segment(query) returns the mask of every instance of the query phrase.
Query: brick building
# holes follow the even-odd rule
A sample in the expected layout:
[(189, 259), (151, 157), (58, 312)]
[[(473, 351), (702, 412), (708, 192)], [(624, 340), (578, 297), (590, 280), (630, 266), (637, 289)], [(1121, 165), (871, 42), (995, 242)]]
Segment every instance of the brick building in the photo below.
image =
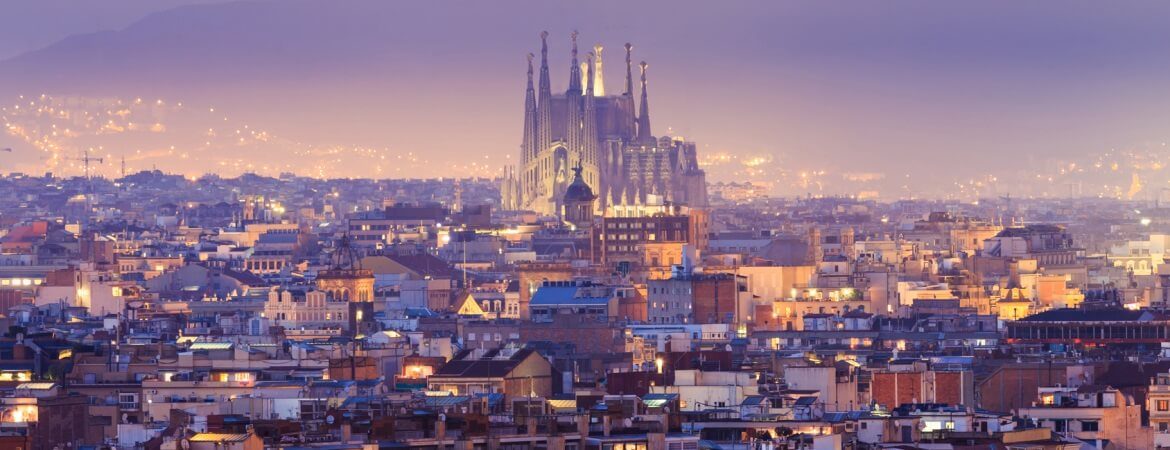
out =
[(974, 383), (974, 375), (970, 370), (960, 369), (935, 370), (928, 367), (927, 361), (915, 360), (897, 360), (891, 362), (889, 369), (872, 372), (872, 401), (887, 408), (895, 408), (903, 404), (916, 403), (934, 403), (950, 405), (975, 406)]

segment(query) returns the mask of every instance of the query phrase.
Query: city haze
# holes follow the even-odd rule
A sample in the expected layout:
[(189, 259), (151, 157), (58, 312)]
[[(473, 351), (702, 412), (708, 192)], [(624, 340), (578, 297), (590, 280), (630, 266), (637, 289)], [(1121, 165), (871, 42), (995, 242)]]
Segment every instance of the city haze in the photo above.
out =
[[(88, 147), (105, 160), (96, 173), (116, 177), (124, 156), (130, 171), (154, 168), (187, 175), (290, 172), (321, 177), (379, 177), (497, 176), (514, 157), (521, 139), (525, 53), (539, 51), (539, 31), (549, 30), (554, 93), (567, 87), (569, 32), (579, 30), (583, 44), (604, 44), (610, 90), (621, 87), (621, 44), (633, 42), (636, 60), (647, 60), (657, 132), (697, 141), (711, 182), (747, 180), (770, 183), (773, 194), (875, 195), (886, 198), (938, 195), (938, 186), (953, 187), (947, 195), (967, 199), (1013, 193), (1020, 195), (1148, 198), (1166, 184), (1164, 153), (1170, 119), (1170, 33), (1161, 22), (1170, 5), (1139, 1), (1120, 8), (1087, 2), (873, 3), (756, 2), (682, 5), (672, 2), (476, 3), (296, 0), (281, 2), (123, 2), (80, 17), (92, 4), (65, 1), (4, 6), (24, 25), (3, 30), (0, 94), (7, 131), (2, 145), (14, 148), (5, 170), (80, 176), (79, 154)], [(129, 112), (65, 134), (43, 111), (119, 112), (127, 104)], [(155, 107), (135, 110), (135, 101)]]

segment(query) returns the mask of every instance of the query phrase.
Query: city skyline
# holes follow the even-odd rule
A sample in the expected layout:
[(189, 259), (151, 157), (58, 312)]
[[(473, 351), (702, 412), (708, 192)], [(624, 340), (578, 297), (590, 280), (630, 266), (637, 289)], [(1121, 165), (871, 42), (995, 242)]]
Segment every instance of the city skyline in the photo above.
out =
[[(535, 38), (543, 30), (550, 30), (550, 65), (561, 70), (568, 66), (568, 34), (578, 29), (586, 43), (619, 50), (627, 39), (653, 67), (657, 130), (698, 142), (711, 181), (772, 181), (777, 195), (877, 195), (884, 199), (934, 195), (936, 186), (962, 184), (968, 199), (1008, 194), (1040, 196), (1117, 196), (1148, 199), (1164, 186), (1166, 162), (1155, 160), (1167, 140), (1170, 64), (1163, 47), (1170, 37), (1153, 19), (1167, 7), (1150, 2), (1106, 10), (1087, 3), (944, 5), (914, 2), (835, 5), (751, 2), (731, 7), (684, 5), (666, 10), (657, 5), (512, 3), (504, 5), (350, 2), (328, 5), (317, 2), (173, 2), (157, 5), (123, 4), (85, 23), (54, 26), (57, 36), (10, 47), (0, 67), (0, 97), (9, 123), (45, 125), (13, 112), (12, 106), (44, 94), (67, 104), (117, 98), (129, 105), (138, 99), (185, 105), (184, 111), (148, 116), (166, 132), (98, 132), (62, 142), (57, 173), (78, 175), (82, 169), (65, 161), (89, 147), (109, 161), (126, 156), (132, 169), (158, 168), (183, 174), (256, 172), (271, 175), (290, 170), (302, 175), (332, 177), (464, 176), (499, 176), (518, 146), (525, 53), (536, 51)], [(39, 173), (52, 161), (31, 142), (46, 135), (14, 136), (11, 131), (3, 137), (14, 150), (8, 169)], [(224, 138), (238, 130), (260, 130), (266, 140), (252, 147)], [(289, 167), (288, 153), (311, 157), (305, 167)], [(25, 6), (37, 20), (47, 20), (46, 7)], [(119, 167), (107, 163), (97, 173), (116, 177)], [(607, 70), (610, 83), (621, 78), (612, 63)], [(563, 77), (553, 77), (553, 90), (564, 92)], [(911, 171), (899, 163), (911, 160), (924, 164)], [(308, 19), (324, 12), (325, 20), (311, 27)], [(1131, 196), (1135, 173), (1143, 190)], [(201, 138), (211, 128), (219, 140)], [(1015, 157), (1005, 166), (994, 157)], [(320, 30), (301, 36), (294, 29)], [(1109, 169), (1093, 175), (1095, 164)]]
[(532, 0), (17, 0), (0, 3), (0, 450), (1087, 450), (1170, 449), (1170, 35), (1168, 2), (857, 0), (846, 1)]

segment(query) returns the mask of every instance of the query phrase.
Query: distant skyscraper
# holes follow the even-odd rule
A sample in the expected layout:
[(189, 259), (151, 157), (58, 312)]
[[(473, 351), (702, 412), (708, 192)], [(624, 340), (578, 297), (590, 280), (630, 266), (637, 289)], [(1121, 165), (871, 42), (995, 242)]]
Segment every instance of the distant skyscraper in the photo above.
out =
[(571, 61), (568, 88), (563, 95), (552, 95), (548, 63), (548, 33), (543, 31), (539, 80), (534, 88), (532, 54), (528, 55), (528, 72), (520, 165), (506, 168), (501, 190), (504, 209), (530, 210), (553, 216), (562, 210), (561, 200), (566, 188), (574, 181), (573, 168), (579, 164), (581, 176), (588, 185), (596, 187), (597, 209), (602, 212), (614, 205), (640, 205), (659, 197), (662, 201), (698, 207), (706, 206), (705, 174), (698, 165), (695, 143), (668, 137), (654, 137), (651, 132), (647, 84), (647, 63), (640, 63), (641, 102), (635, 109), (632, 46), (626, 43), (626, 75), (625, 92), (617, 95), (605, 95), (599, 44), (582, 62), (578, 54), (576, 33), (571, 34)]

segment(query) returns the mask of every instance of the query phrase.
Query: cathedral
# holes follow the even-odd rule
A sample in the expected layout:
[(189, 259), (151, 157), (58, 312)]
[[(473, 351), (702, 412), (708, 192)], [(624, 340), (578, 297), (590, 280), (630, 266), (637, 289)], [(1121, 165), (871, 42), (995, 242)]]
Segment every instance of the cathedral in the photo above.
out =
[(699, 168), (695, 143), (669, 137), (654, 137), (651, 131), (647, 84), (647, 63), (638, 63), (640, 99), (635, 105), (632, 45), (625, 44), (625, 87), (620, 94), (607, 94), (604, 79), (601, 45), (597, 45), (583, 58), (579, 56), (576, 31), (571, 36), (571, 60), (567, 90), (558, 96), (552, 93), (548, 60), (548, 32), (542, 32), (539, 81), (534, 88), (533, 55), (528, 54), (528, 61), (523, 132), (519, 165), (506, 167), (501, 188), (503, 209), (532, 211), (547, 215), (558, 215), (563, 210), (562, 197), (568, 187), (576, 178), (574, 173), (595, 189), (597, 212), (605, 213), (615, 206), (671, 203), (699, 207), (706, 206), (706, 185), (704, 172)]

